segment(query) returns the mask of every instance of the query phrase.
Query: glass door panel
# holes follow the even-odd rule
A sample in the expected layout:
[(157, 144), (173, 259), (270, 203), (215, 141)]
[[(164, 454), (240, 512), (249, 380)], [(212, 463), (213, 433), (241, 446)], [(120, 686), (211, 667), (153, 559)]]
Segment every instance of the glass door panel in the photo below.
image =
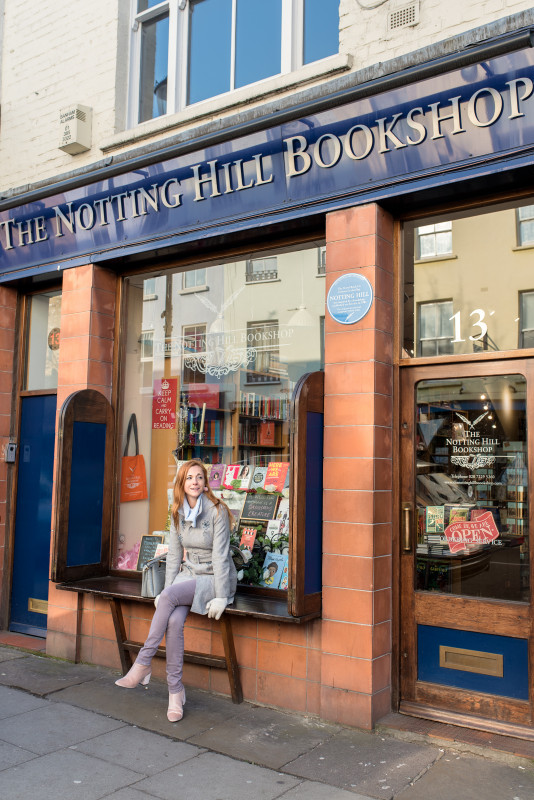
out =
[(414, 580), (417, 591), (513, 601), (528, 602), (530, 594), (528, 509), (526, 379), (518, 374), (419, 381), (416, 386), (415, 454), (416, 466), (415, 499), (416, 546)]

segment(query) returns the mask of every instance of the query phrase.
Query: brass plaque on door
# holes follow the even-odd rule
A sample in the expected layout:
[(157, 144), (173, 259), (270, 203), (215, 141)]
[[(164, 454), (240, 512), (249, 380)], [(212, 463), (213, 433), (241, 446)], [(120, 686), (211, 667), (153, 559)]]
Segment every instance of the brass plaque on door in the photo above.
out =
[(28, 611), (36, 613), (47, 614), (48, 608), (48, 603), (47, 601), (35, 598), (28, 598)]
[(498, 654), (440, 645), (440, 667), (453, 669), (499, 677), (503, 677), (503, 654)]

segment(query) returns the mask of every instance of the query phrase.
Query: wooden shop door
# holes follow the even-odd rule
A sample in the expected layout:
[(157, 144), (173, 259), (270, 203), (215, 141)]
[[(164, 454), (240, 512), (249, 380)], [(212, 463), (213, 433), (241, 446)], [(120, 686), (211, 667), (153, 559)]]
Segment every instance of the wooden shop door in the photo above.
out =
[(532, 655), (531, 622), (531, 580), (529, 534), (533, 522), (530, 501), (531, 471), (534, 458), (530, 417), (534, 404), (534, 364), (531, 360), (517, 359), (403, 368), (401, 372), (400, 544), (401, 580), (400, 623), (400, 712), (488, 730), (509, 731), (534, 739), (530, 690)]

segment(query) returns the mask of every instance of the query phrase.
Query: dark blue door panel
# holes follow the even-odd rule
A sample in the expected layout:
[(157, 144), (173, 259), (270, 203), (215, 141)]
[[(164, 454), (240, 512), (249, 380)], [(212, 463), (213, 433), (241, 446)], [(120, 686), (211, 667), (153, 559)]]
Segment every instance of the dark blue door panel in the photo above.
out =
[(36, 635), (45, 635), (47, 615), (28, 610), (28, 600), (32, 598), (46, 601), (48, 597), (52, 489), (55, 428), (56, 395), (30, 396), (22, 399), (16, 510), (14, 556), (10, 630)]

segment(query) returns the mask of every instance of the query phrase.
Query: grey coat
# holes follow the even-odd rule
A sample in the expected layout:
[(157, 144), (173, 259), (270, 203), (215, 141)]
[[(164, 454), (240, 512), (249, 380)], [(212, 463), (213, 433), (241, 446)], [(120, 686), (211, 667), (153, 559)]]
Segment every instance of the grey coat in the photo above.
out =
[[(236, 589), (237, 575), (230, 551), (230, 531), (228, 515), (224, 507), (215, 505), (207, 496), (202, 495), (202, 510), (196, 519), (196, 527), (192, 527), (192, 522), (186, 522), (179, 510), (178, 532), (173, 520), (171, 523), (169, 549), (167, 554), (165, 588), (177, 582), (196, 578), (196, 588), (191, 611), (200, 614), (207, 614), (206, 603), (216, 597), (227, 599), (228, 604), (233, 601)], [(184, 562), (184, 549), (187, 553)]]

